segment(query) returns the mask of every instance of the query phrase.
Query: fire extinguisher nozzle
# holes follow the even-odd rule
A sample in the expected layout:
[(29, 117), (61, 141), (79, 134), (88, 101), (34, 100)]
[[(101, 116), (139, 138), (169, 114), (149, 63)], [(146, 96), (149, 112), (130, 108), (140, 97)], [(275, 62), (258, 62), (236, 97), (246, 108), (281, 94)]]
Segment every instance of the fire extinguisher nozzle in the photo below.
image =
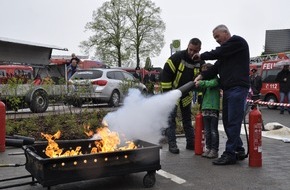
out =
[(185, 94), (189, 92), (194, 90), (195, 88), (196, 90), (195, 82), (193, 81), (191, 81), (178, 88), (178, 90), (180, 90), (182, 94)]

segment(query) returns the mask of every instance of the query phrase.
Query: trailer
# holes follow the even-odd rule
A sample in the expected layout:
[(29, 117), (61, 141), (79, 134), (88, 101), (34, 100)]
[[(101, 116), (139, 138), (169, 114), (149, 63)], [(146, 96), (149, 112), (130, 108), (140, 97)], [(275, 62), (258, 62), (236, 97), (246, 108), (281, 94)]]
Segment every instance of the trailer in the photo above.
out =
[[(59, 97), (67, 95), (67, 89), (66, 64), (54, 64), (50, 62), (52, 50), (58, 50), (67, 51), (67, 49), (55, 46), (29, 42), (5, 38), (0, 38), (0, 64), (2, 68), (0, 68), (1, 79), (0, 88), (0, 100), (4, 102), (8, 110), (17, 110), (23, 108), (30, 108), (31, 111), (35, 113), (41, 113), (46, 111), (51, 99), (59, 100)], [(32, 73), (28, 70), (33, 67)]]

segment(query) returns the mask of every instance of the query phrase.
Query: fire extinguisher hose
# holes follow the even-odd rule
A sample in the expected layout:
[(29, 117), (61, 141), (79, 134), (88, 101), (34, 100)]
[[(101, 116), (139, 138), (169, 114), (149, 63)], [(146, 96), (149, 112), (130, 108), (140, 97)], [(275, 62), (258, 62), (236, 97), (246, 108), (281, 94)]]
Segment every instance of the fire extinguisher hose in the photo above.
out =
[(249, 153), (249, 138), (246, 125), (246, 113), (245, 111), (244, 118), (244, 126), (246, 138), (247, 144), (247, 148), (246, 159), (248, 157)]

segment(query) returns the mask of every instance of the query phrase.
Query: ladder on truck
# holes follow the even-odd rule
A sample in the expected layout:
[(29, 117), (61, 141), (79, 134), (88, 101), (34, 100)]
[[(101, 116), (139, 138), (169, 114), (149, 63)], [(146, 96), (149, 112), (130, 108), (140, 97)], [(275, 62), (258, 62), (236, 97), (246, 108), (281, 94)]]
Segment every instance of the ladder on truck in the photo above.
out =
[(264, 55), (253, 57), (250, 58), (250, 64), (257, 64), (261, 63), (265, 61), (272, 60), (288, 59), (290, 58), (290, 52), (280, 52), (282, 53), (270, 54)]

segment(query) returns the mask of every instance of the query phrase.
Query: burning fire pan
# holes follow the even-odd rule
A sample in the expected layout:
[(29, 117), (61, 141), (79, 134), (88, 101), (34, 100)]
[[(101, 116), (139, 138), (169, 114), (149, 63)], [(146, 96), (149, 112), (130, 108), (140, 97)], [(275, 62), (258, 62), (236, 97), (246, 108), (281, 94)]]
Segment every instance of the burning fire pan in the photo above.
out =
[(55, 185), (73, 182), (77, 181), (93, 179), (112, 176), (123, 175), (140, 172), (147, 171), (147, 173), (142, 180), (145, 187), (150, 187), (154, 186), (156, 180), (155, 178), (156, 170), (161, 169), (160, 160), (160, 146), (152, 144), (148, 142), (140, 140), (134, 141), (135, 145), (139, 148), (135, 149), (118, 151), (92, 154), (89, 154), (91, 150), (95, 145), (93, 140), (63, 140), (61, 141), (56, 141), (60, 147), (66, 150), (76, 149), (77, 146), (81, 146), (82, 155), (65, 157), (49, 158), (45, 155), (45, 150), (48, 142), (22, 146), (25, 152), (26, 160), (25, 168), (44, 187), (49, 187)]

